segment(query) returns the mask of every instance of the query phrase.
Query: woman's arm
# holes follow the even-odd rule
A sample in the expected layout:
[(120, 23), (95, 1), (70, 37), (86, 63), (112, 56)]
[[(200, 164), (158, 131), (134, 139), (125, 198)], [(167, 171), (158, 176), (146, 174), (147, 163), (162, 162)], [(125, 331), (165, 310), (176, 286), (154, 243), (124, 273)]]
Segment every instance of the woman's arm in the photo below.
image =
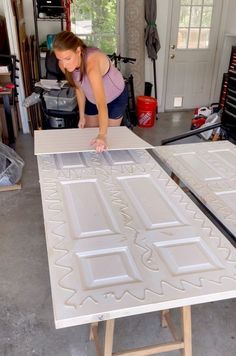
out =
[(84, 93), (82, 89), (78, 87), (76, 87), (76, 95), (79, 108), (79, 115), (80, 117), (78, 125), (79, 128), (84, 128), (85, 124), (85, 115), (84, 117), (85, 109), (85, 97)]
[[(75, 89), (77, 100), (77, 101), (79, 108), (79, 115), (80, 117), (78, 125), (79, 128), (84, 128), (85, 124), (85, 115), (84, 117), (85, 109), (85, 96), (83, 90), (79, 87), (77, 86)], [(58, 63), (59, 67), (64, 74), (65, 74), (65, 70), (62, 63), (59, 60)]]
[(105, 92), (101, 73), (100, 73), (98, 68), (94, 67), (87, 74), (91, 85), (95, 100), (98, 111), (99, 127), (99, 132), (102, 136), (107, 134), (108, 120), (108, 113), (107, 104), (105, 96)]
[(101, 61), (104, 61), (105, 56), (99, 53), (95, 55), (88, 58), (86, 69), (87, 74), (95, 99), (98, 111), (99, 127), (99, 135), (91, 143), (96, 145), (96, 151), (102, 151), (107, 148), (106, 139), (108, 124), (108, 112), (103, 81), (102, 76), (102, 68), (108, 63), (101, 63)]

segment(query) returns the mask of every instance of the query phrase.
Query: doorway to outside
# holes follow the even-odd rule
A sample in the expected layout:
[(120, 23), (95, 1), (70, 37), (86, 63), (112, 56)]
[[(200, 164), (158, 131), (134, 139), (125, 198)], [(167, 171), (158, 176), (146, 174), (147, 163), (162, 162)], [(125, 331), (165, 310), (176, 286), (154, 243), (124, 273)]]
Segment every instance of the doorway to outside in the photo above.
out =
[(169, 48), (166, 93), (165, 110), (180, 110), (209, 105), (210, 99), (216, 50), (223, 0), (172, 0), (172, 6), (171, 27)]

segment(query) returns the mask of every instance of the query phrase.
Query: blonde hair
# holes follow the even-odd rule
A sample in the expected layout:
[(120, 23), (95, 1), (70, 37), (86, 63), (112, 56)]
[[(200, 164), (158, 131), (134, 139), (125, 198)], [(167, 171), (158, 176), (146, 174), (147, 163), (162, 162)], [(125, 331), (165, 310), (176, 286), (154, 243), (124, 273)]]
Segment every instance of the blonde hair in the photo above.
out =
[[(58, 33), (55, 38), (53, 42), (52, 50), (58, 50), (60, 51), (71, 50), (75, 52), (79, 46), (81, 49), (81, 54), (80, 73), (80, 81), (82, 81), (83, 77), (86, 72), (85, 61), (85, 59), (84, 59), (87, 46), (83, 41), (72, 32), (68, 31), (63, 31), (59, 33)], [(73, 79), (73, 75), (72, 73), (65, 70), (65, 74), (66, 78), (71, 86), (75, 87), (76, 85)]]

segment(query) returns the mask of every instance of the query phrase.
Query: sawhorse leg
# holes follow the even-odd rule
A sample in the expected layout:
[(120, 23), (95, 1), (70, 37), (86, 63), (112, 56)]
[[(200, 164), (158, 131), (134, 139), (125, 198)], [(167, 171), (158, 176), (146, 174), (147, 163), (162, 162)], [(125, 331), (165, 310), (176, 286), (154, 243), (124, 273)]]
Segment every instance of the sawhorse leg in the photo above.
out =
[(105, 339), (104, 352), (104, 356), (112, 356), (113, 344), (114, 333), (115, 319), (106, 321), (105, 334)]
[(101, 350), (98, 336), (98, 322), (95, 322), (90, 325), (90, 334), (89, 339), (93, 341), (94, 341), (96, 349), (97, 356), (101, 356), (103, 355)]
[(192, 341), (191, 320), (191, 306), (180, 307), (181, 311), (181, 337), (179, 337), (176, 329), (174, 323), (173, 323), (170, 315), (170, 311), (168, 310), (161, 311), (161, 323), (162, 327), (168, 327), (175, 341), (177, 342), (182, 339), (183, 345), (181, 351), (181, 356), (192, 356)]
[(182, 351), (182, 356), (192, 356), (192, 338), (191, 319), (191, 308), (190, 306), (186, 306), (181, 308), (182, 324), (182, 330), (183, 336), (184, 348)]
[(143, 347), (141, 348), (131, 349), (115, 353), (113, 353), (113, 343), (114, 333), (115, 319), (106, 321), (105, 332), (104, 353), (102, 353), (100, 348), (99, 343), (97, 332), (98, 323), (91, 324), (91, 331), (92, 339), (94, 339), (98, 356), (142, 356), (153, 355), (158, 353), (169, 352), (177, 350), (180, 350), (182, 356), (192, 356), (192, 346), (191, 323), (191, 306), (180, 307), (181, 311), (181, 318), (182, 334), (180, 338), (171, 319), (169, 310), (165, 310), (161, 312), (161, 318), (162, 326), (168, 326), (175, 341), (160, 344)]

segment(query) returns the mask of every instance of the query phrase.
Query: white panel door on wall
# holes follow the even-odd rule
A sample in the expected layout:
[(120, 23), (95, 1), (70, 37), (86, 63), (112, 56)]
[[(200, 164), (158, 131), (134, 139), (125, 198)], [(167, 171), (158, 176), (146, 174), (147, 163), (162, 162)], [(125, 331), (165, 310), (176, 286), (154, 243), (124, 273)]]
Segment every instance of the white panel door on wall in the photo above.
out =
[(172, 12), (170, 42), (169, 47), (167, 84), (165, 110), (177, 110), (193, 108), (205, 105), (209, 105), (214, 64), (219, 26), (223, 0), (173, 0), (172, 5)]

